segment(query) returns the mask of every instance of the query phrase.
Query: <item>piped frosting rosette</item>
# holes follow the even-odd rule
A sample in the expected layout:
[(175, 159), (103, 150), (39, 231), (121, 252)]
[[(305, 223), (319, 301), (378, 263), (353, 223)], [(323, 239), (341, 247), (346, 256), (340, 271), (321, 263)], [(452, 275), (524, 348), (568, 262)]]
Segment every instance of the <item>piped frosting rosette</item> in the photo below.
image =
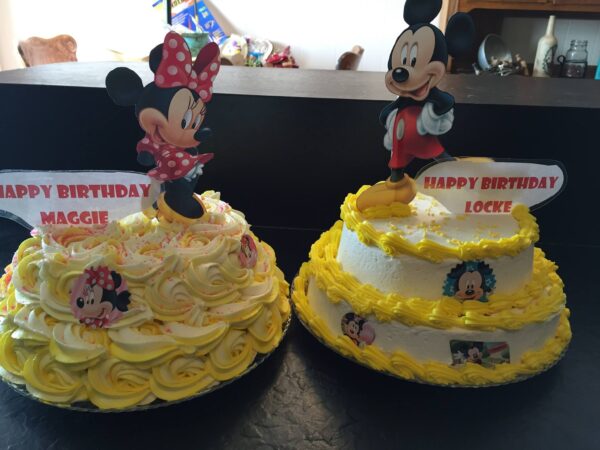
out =
[(100, 228), (54, 227), (43, 228), (21, 244), (0, 282), (0, 376), (12, 383), (25, 386), (30, 394), (45, 402), (67, 405), (86, 400), (101, 409), (121, 409), (150, 404), (157, 399), (171, 401), (186, 398), (238, 376), (247, 370), (258, 354), (268, 354), (278, 345), (282, 337), (282, 326), (289, 317), (288, 286), (276, 264), (273, 250), (254, 236), (242, 214), (234, 210), (213, 191), (202, 195), (209, 219), (190, 226), (173, 223), (165, 224), (140, 213)]

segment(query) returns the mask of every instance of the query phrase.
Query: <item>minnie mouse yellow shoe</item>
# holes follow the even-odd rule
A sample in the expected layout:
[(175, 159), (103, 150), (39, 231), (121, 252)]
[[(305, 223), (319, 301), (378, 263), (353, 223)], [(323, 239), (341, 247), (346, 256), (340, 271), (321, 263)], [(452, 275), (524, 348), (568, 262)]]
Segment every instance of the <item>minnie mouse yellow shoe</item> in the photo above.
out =
[(165, 220), (168, 222), (174, 222), (186, 225), (191, 225), (203, 220), (207, 217), (206, 208), (201, 199), (197, 194), (192, 197), (193, 201), (197, 202), (201, 209), (201, 214), (197, 217), (188, 217), (181, 214), (171, 207), (165, 200), (165, 193), (161, 193), (157, 201), (158, 207), (158, 215), (159, 219)]

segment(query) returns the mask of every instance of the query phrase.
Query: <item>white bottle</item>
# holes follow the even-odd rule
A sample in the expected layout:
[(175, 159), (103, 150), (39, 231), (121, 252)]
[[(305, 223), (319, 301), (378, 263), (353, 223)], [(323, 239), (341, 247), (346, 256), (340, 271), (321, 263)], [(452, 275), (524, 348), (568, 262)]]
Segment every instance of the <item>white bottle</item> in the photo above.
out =
[(557, 40), (554, 34), (555, 20), (556, 16), (550, 15), (548, 23), (546, 33), (538, 42), (533, 71), (533, 77), (550, 77), (551, 73), (551, 65), (554, 60), (557, 47)]

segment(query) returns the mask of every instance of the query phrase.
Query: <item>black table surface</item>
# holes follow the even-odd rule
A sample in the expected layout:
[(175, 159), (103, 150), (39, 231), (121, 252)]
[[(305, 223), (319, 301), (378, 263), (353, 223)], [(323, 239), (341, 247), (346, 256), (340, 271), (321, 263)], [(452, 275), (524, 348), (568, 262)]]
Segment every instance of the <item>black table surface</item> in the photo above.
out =
[[(266, 362), (241, 379), (209, 395), (173, 406), (142, 412), (111, 414), (86, 413), (63, 410), (27, 399), (3, 384), (0, 388), (0, 447), (13, 449), (172, 448), (344, 448), (386, 448), (587, 449), (600, 448), (599, 404), (600, 400), (600, 351), (599, 302), (595, 290), (598, 247), (542, 243), (545, 253), (560, 265), (559, 273), (565, 281), (574, 335), (570, 348), (561, 362), (546, 373), (519, 383), (491, 388), (470, 389), (433, 387), (395, 379), (361, 367), (339, 356), (316, 341), (295, 318), (283, 343)], [(276, 249), (280, 266), (291, 280), (320, 231), (255, 227), (254, 232)], [(17, 245), (27, 234), (25, 229), (3, 220), (0, 224), (1, 262), (7, 262)]]

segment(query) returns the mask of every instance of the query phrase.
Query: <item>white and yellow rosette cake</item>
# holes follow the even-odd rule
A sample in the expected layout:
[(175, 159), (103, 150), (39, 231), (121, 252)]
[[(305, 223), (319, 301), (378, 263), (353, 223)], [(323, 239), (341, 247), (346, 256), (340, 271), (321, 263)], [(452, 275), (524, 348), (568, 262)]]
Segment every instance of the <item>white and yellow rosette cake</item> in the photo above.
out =
[(273, 250), (253, 235), (243, 215), (233, 209), (212, 191), (201, 195), (207, 210), (207, 219), (190, 226), (162, 222), (139, 213), (102, 228), (44, 227), (21, 244), (0, 283), (0, 376), (9, 383), (24, 386), (31, 395), (44, 402), (61, 405), (92, 404), (101, 409), (124, 409), (190, 397), (238, 377), (251, 367), (259, 355), (271, 352), (280, 342), (290, 314), (288, 286), (276, 264)]
[(543, 371), (559, 360), (570, 340), (571, 334), (562, 282), (556, 272), (556, 267), (535, 244), (538, 239), (538, 227), (535, 219), (524, 205), (516, 205), (509, 215), (454, 215), (433, 198), (419, 193), (410, 205), (398, 203), (370, 208), (361, 213), (356, 206), (356, 198), (366, 187), (355, 194), (349, 194), (341, 208), (341, 219), (312, 246), (309, 262), (303, 265), (293, 285), (293, 302), (300, 319), (325, 344), (345, 356), (373, 369), (406, 379), (431, 384), (458, 386), (481, 386), (507, 383), (528, 377)]

